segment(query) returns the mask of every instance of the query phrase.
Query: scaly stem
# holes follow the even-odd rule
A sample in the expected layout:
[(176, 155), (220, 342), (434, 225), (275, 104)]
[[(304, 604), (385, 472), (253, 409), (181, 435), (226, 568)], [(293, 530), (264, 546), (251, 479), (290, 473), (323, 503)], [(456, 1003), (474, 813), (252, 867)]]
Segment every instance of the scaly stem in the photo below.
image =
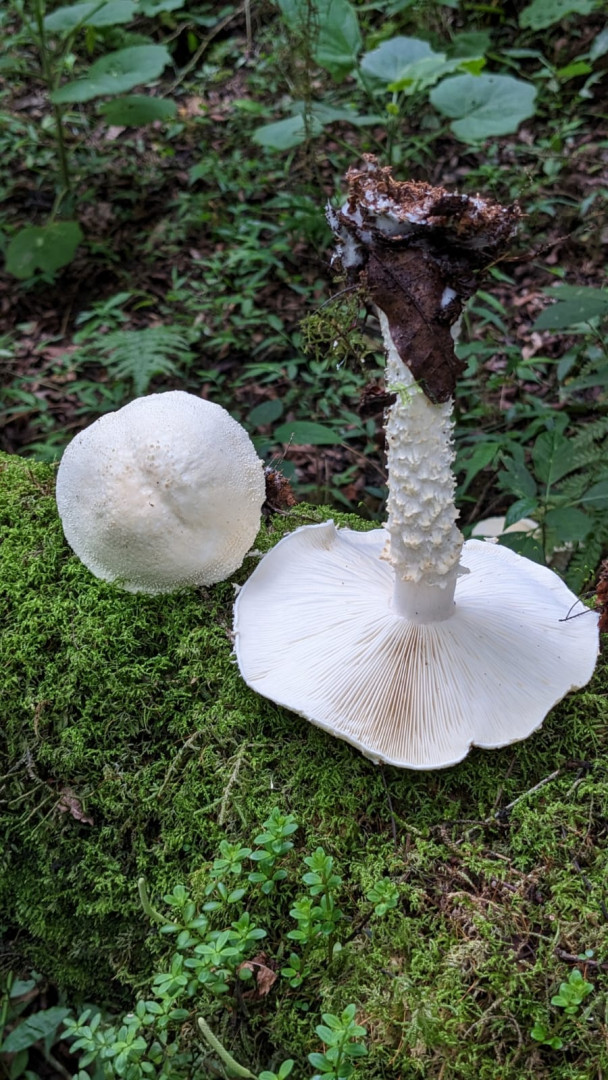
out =
[(379, 315), (387, 355), (386, 374), (386, 389), (397, 394), (397, 400), (390, 410), (387, 425), (389, 488), (387, 528), (389, 535), (383, 555), (392, 565), (395, 573), (394, 607), (403, 616), (419, 622), (435, 622), (448, 618), (453, 610), (453, 599), (463, 538), (455, 523), (458, 515), (454, 501), (455, 480), (451, 468), (454, 457), (452, 438), (453, 429), (451, 401), (435, 406), (416, 385), (411, 373), (400, 357), (390, 334), (387, 317), (380, 310)]

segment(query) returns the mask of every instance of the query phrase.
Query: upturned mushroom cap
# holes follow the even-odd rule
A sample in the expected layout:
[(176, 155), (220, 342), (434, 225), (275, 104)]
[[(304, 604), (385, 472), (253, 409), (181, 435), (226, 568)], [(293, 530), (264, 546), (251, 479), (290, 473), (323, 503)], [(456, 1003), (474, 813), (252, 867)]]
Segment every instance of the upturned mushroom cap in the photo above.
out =
[(170, 592), (181, 586), (211, 584), (228, 577), (240, 566), (258, 531), (265, 492), (263, 466), (246, 431), (222, 407), (180, 390), (139, 398), (117, 411), (103, 416), (71, 441), (64, 453), (58, 470), (56, 497), (66, 539), (83, 563), (100, 579), (115, 581), (128, 591), (154, 593)]
[(445, 621), (421, 624), (398, 615), (393, 607), (394, 579), (392, 568), (380, 558), (385, 540), (384, 529), (359, 533), (327, 524), (302, 527), (279, 542), (262, 560), (240, 593), (235, 606), (236, 657), (243, 677), (251, 688), (359, 748), (371, 760), (414, 769), (441, 768), (461, 761), (472, 745), (494, 749), (524, 738), (540, 726), (547, 712), (568, 692), (585, 684), (593, 674), (598, 648), (597, 615), (591, 611), (578, 618), (568, 618), (577, 599), (555, 573), (500, 546), (472, 539), (464, 545), (453, 613)]

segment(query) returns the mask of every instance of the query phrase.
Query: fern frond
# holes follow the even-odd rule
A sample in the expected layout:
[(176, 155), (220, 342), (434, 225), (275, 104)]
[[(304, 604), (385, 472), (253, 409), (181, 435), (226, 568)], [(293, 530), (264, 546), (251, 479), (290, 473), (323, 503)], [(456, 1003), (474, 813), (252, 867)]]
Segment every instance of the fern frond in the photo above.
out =
[(593, 578), (603, 552), (607, 537), (605, 532), (600, 531), (587, 538), (584, 545), (579, 547), (574, 553), (569, 562), (565, 576), (566, 584), (578, 595)]
[(132, 381), (135, 394), (139, 396), (145, 394), (153, 377), (160, 374), (172, 375), (177, 373), (179, 364), (187, 364), (193, 356), (188, 339), (182, 329), (172, 326), (156, 326), (138, 330), (119, 330), (108, 333), (103, 339), (101, 346), (102, 353), (107, 356), (106, 367), (112, 378), (119, 380), (127, 379)]

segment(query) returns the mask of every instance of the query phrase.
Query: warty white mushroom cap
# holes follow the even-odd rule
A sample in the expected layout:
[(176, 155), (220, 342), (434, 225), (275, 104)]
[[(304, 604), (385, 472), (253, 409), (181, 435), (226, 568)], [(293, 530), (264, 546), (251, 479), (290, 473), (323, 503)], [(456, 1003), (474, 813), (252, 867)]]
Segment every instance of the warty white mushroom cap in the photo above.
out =
[(547, 712), (567, 693), (591, 679), (598, 651), (598, 617), (591, 610), (578, 618), (568, 618), (577, 599), (555, 573), (505, 548), (474, 539), (464, 544), (453, 615), (441, 622), (422, 624), (398, 616), (393, 607), (394, 571), (380, 556), (386, 539), (382, 529), (361, 533), (337, 528), (333, 522), (303, 527), (281, 540), (262, 560), (240, 592), (235, 605), (235, 651), (241, 673), (249, 687), (359, 748), (371, 760), (414, 769), (442, 768), (462, 760), (472, 745), (493, 749), (523, 739), (540, 726)]
[(207, 585), (227, 578), (241, 565), (257, 534), (265, 491), (264, 468), (246, 431), (220, 406), (179, 390), (138, 398), (114, 413), (106, 414), (74, 438), (65, 451), (58, 470), (56, 496), (66, 540), (85, 565), (99, 578), (117, 583), (129, 592), (168, 593), (182, 586)]

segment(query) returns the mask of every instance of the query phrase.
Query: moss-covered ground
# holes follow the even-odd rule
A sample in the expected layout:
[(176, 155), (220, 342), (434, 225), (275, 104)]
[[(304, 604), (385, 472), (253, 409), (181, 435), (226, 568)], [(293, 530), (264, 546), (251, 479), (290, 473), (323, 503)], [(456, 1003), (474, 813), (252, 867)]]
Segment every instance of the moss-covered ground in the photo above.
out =
[[(93, 578), (67, 548), (55, 510), (53, 467), (4, 456), (0, 460), (1, 755), (0, 762), (0, 916), (7, 962), (20, 971), (35, 967), (79, 1005), (85, 999), (118, 1010), (130, 1004), (169, 948), (149, 924), (138, 903), (137, 878), (145, 875), (154, 902), (180, 882), (199, 889), (222, 839), (249, 844), (274, 806), (295, 816), (300, 825), (289, 857), (285, 901), (252, 913), (269, 931), (263, 947), (271, 967), (291, 947), (289, 905), (301, 891), (302, 857), (322, 844), (343, 880), (338, 902), (355, 931), (369, 905), (363, 898), (372, 881), (390, 876), (399, 886), (399, 906), (356, 933), (329, 966), (321, 959), (309, 981), (296, 990), (280, 977), (269, 993), (243, 1008), (208, 1013), (237, 1058), (258, 1069), (290, 1055), (298, 1062), (294, 1077), (309, 1077), (306, 1055), (320, 1046), (314, 1031), (320, 1009), (340, 1012), (351, 1000), (368, 1032), (368, 1056), (357, 1072), (368, 1080), (568, 1078), (598, 1078), (608, 1073), (606, 994), (608, 986), (608, 774), (608, 672), (604, 660), (590, 685), (562, 702), (528, 741), (493, 752), (474, 751), (458, 766), (432, 774), (376, 767), (357, 752), (246, 689), (232, 657), (230, 629), (234, 583), (159, 597), (126, 594)], [(267, 522), (257, 545), (264, 549), (298, 524), (331, 516), (317, 508), (300, 508)], [(550, 1000), (577, 967), (594, 988), (572, 1016)], [(562, 1037), (561, 1050), (538, 1044), (529, 1033), (537, 1020)], [(235, 581), (243, 580), (253, 564), (249, 559)]]

